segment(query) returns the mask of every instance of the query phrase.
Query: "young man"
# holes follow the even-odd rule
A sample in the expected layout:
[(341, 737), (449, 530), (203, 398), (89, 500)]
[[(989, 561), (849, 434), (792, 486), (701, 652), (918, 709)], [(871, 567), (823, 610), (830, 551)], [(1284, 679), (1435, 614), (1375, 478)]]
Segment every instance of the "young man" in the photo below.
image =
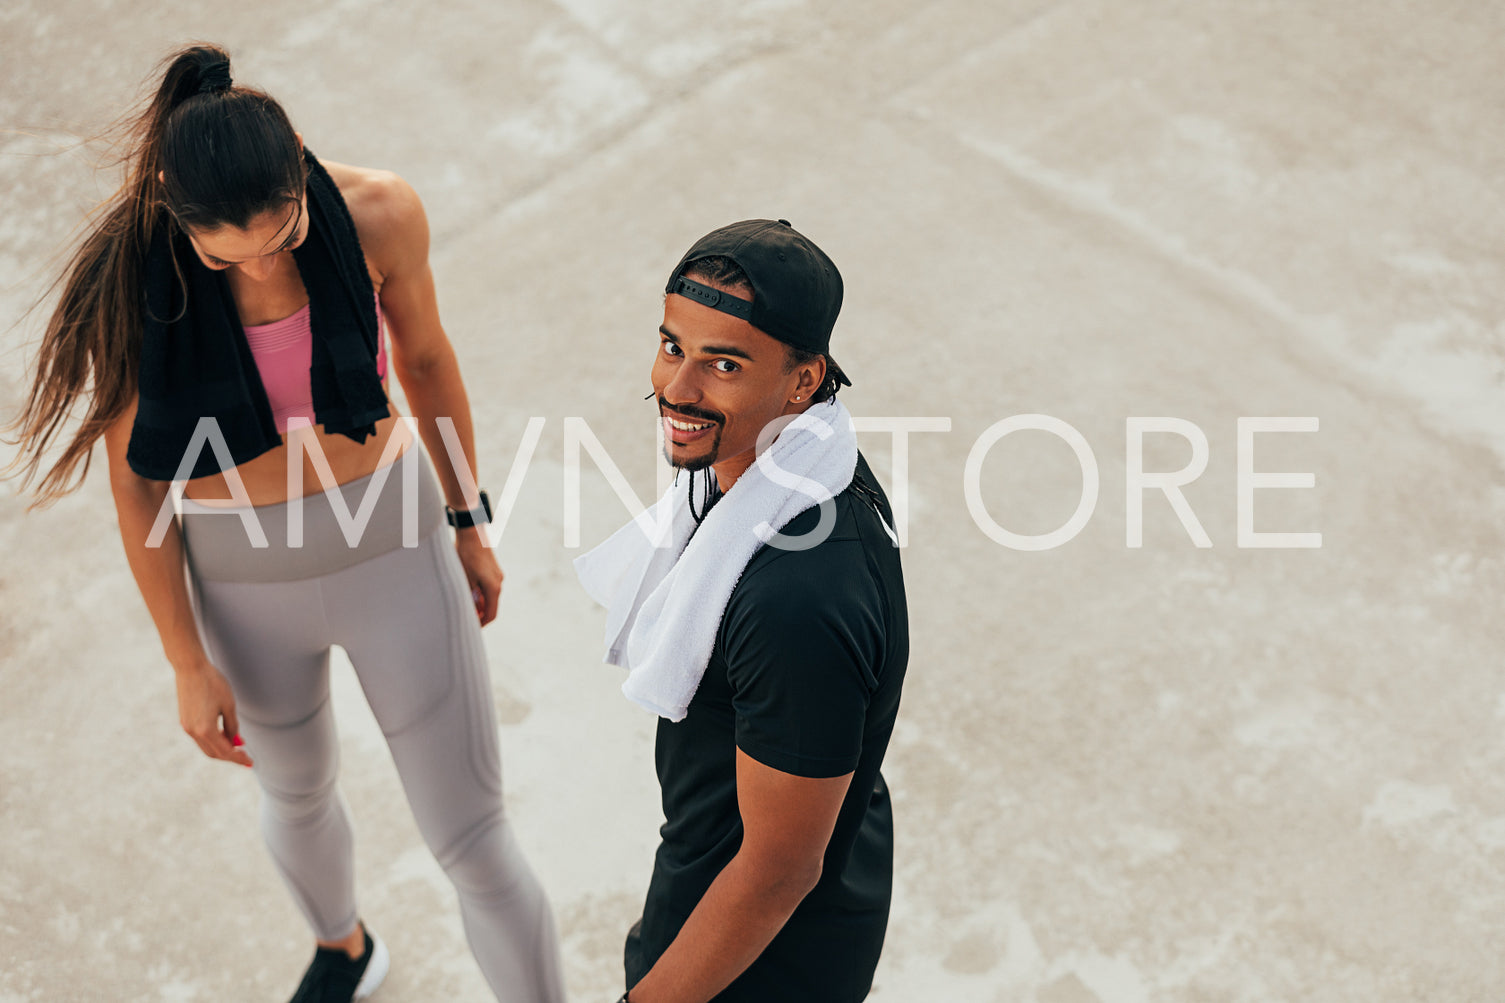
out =
[(879, 770), (894, 724), (908, 655), (906, 598), (888, 503), (856, 448), (850, 417), (833, 395), (847, 380), (826, 352), (842, 298), (842, 279), (827, 255), (785, 221), (749, 220), (717, 229), (696, 243), (670, 274), (653, 377), (669, 461), (685, 473), (649, 513), (661, 530), (653, 541), (636, 521), (576, 563), (585, 587), (608, 608), (607, 660), (630, 669), (624, 693), (660, 714), (655, 755), (666, 820), (642, 917), (628, 934), (625, 956), (628, 1003), (705, 1003), (710, 1000), (845, 1003), (866, 998), (884, 939), (891, 891), (893, 839), (889, 796)]

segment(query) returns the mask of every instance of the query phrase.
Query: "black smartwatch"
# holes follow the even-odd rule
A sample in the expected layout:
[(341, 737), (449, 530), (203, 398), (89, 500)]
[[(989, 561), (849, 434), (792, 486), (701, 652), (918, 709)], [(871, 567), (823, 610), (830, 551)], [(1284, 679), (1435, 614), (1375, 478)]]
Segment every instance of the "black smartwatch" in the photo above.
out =
[(482, 522), (490, 524), (491, 518), (491, 507), (487, 493), (483, 489), (479, 494), (480, 507), (474, 509), (460, 511), (445, 505), (446, 518), (450, 526), (459, 529), (471, 528)]

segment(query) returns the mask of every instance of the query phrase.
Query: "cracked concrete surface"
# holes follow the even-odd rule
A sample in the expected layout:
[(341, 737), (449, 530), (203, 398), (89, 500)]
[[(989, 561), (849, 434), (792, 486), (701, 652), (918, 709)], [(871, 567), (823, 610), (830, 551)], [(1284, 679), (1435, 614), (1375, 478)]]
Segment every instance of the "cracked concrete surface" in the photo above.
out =
[[(1498, 8), (1468, 3), (877, 2), (627, 2), (222, 5), (14, 0), (0, 11), (0, 408), (18, 404), (54, 256), (113, 178), (77, 140), (106, 126), (173, 43), (206, 37), (232, 48), (237, 77), (270, 90), (321, 156), (399, 171), (426, 200), (442, 311), (475, 403), (483, 484), (503, 481), (529, 417), (547, 421), (501, 547), (508, 580), (501, 619), (488, 630), (510, 814), (559, 915), (572, 999), (605, 1001), (620, 991), (620, 943), (645, 890), (659, 820), (648, 715), (625, 703), (596, 643), (602, 619), (574, 582), (562, 519), (563, 418), (585, 417), (643, 499), (653, 490), (652, 419), (642, 403), (665, 271), (705, 229), (744, 216), (783, 216), (820, 241), (844, 271), (848, 297), (832, 348), (857, 385), (844, 395), (855, 415), (950, 417), (950, 433), (916, 433), (910, 446), (912, 661), (904, 708), (887, 763), (899, 824), (894, 912), (872, 999), (1062, 1003), (1494, 1000), (1505, 990), (1505, 809), (1500, 547), (1505, 506), (1505, 166)], [(262, 854), (251, 778), (202, 758), (177, 729), (171, 677), (121, 555), (101, 462), (80, 492), (37, 514), (7, 491), (0, 510), (0, 1001), (283, 999), (307, 961), (306, 933)], [(392, 944), (395, 965), (380, 1000), (485, 999), (446, 885), (409, 819), (389, 758), (346, 664), (335, 675), (364, 913)], [(990, 424), (1020, 412), (1057, 416), (1083, 433), (1102, 473), (1094, 517), (1072, 542), (1038, 554), (998, 546), (973, 521), (962, 482), (970, 449)], [(1125, 547), (1126, 420), (1178, 416), (1206, 432), (1209, 466), (1184, 494), (1214, 545), (1198, 550), (1158, 491), (1145, 495), (1143, 548)], [(1026, 432), (994, 447), (978, 482), (990, 516), (1019, 534), (1052, 531), (1076, 505), (1082, 474), (1059, 439)], [(1314, 472), (1314, 489), (1257, 492), (1256, 529), (1322, 532), (1320, 550), (1237, 547), (1237, 418), (1315, 415), (1319, 432), (1258, 436), (1256, 470)], [(598, 541), (627, 514), (605, 479), (586, 465), (582, 539)], [(1146, 469), (1180, 469), (1190, 447), (1165, 433), (1145, 437)], [(893, 459), (888, 435), (863, 434), (881, 477)]]

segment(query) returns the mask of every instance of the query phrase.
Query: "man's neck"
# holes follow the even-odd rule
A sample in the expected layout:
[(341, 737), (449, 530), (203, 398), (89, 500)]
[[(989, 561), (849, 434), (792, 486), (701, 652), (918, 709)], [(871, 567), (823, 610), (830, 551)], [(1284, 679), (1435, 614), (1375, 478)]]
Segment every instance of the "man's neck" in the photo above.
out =
[(751, 467), (756, 458), (754, 451), (750, 450), (745, 453), (711, 465), (716, 474), (718, 489), (724, 493), (730, 489), (737, 479)]

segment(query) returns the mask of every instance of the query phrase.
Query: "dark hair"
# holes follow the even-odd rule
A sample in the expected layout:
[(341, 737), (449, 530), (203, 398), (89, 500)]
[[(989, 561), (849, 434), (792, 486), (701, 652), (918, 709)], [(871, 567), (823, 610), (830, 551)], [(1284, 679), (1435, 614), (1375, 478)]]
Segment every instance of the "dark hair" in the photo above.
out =
[[(841, 368), (829, 354), (824, 354), (825, 366), (825, 377), (822, 383), (810, 397), (811, 404), (818, 404), (834, 398), (842, 385), (845, 375)], [(788, 353), (785, 364), (785, 372), (791, 372), (800, 366), (814, 361), (822, 357), (822, 353), (811, 352), (791, 346), (787, 346)]]
[[(694, 259), (686, 264), (682, 273), (686, 277), (704, 283), (720, 286), (730, 290), (755, 295), (751, 282), (743, 269), (731, 258), (721, 255), (714, 255)], [(785, 373), (791, 372), (800, 366), (811, 363), (820, 358), (825, 360), (825, 379), (810, 398), (812, 404), (821, 403), (834, 397), (842, 385), (845, 374), (829, 354), (817, 353), (786, 345)]]
[(744, 270), (732, 258), (722, 255), (713, 255), (693, 259), (685, 264), (681, 274), (696, 281), (725, 287), (730, 290), (743, 292), (751, 296), (755, 294), (750, 281)]
[(198, 80), (185, 73), (180, 85), (186, 96), (167, 114), (160, 137), (161, 199), (180, 225), (197, 229), (214, 229), (224, 225), (245, 229), (255, 217), (288, 204), (300, 205), (306, 180), (306, 170), (295, 131), (283, 108), (267, 94), (254, 89), (229, 85), (228, 56), (215, 47), (203, 47), (204, 53), (218, 53), (224, 62), (200, 61)]
[(87, 472), (93, 445), (134, 401), (142, 332), (143, 261), (159, 227), (174, 224), (209, 230), (227, 224), (242, 228), (265, 211), (301, 202), (306, 174), (293, 128), (281, 106), (259, 90), (231, 85), (228, 52), (212, 44), (193, 44), (169, 56), (160, 66), (161, 80), (145, 108), (122, 119), (112, 130), (126, 176), (120, 189), (94, 213), (95, 221), (49, 290), (62, 289), (41, 341), (34, 379), (20, 416), (5, 427), (22, 449), (3, 471), (9, 477), (19, 468), (28, 486), (41, 468), (43, 455), (84, 397), (88, 408), (76, 433), (41, 480), (31, 507), (48, 503), (76, 488)]

